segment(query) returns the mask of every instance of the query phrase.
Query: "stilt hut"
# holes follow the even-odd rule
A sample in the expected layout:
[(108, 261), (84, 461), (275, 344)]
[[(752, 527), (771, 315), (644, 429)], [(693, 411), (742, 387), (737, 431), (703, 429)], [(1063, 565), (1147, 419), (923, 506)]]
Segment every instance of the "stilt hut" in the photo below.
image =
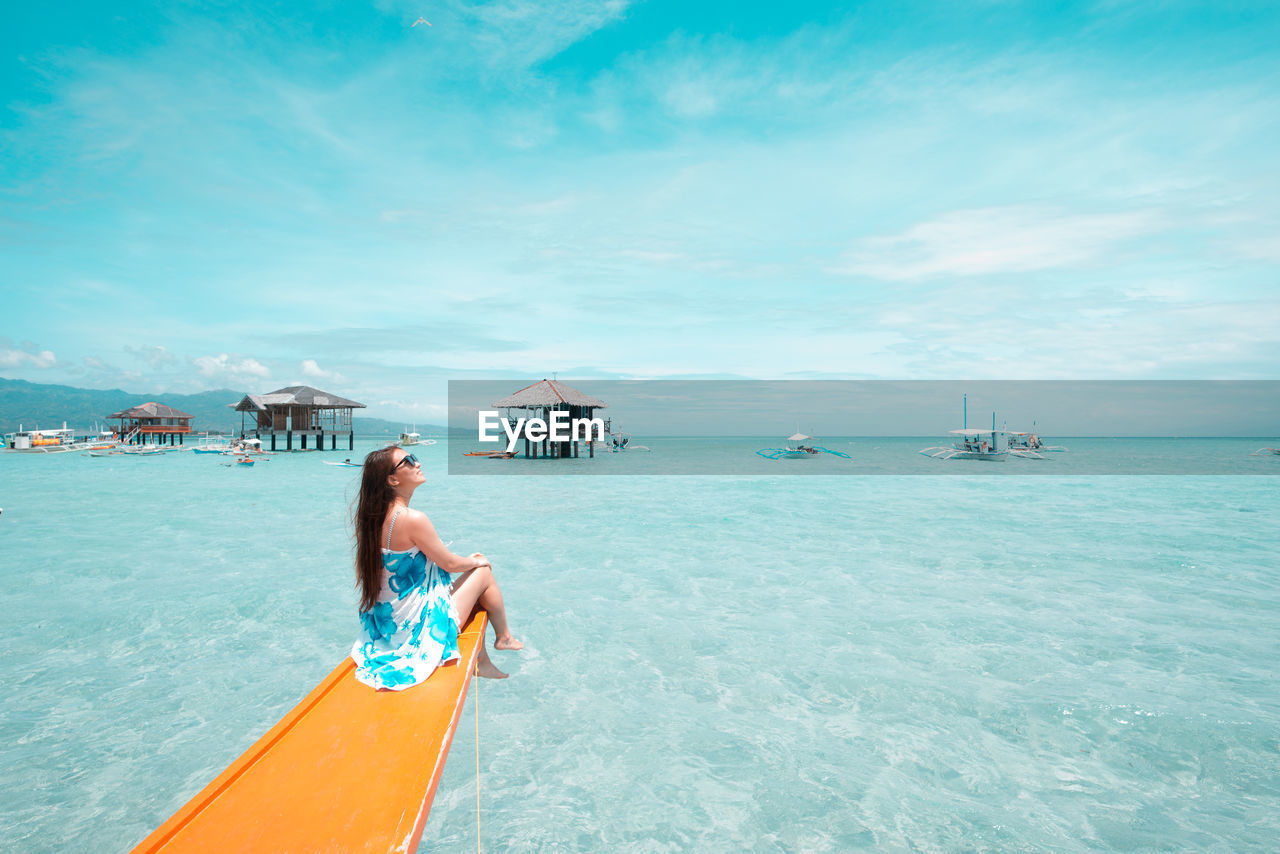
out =
[(191, 421), (194, 416), (157, 402), (148, 402), (107, 416), (108, 420), (120, 420), (118, 435), (138, 444), (150, 442), (157, 444), (183, 444), (183, 437), (191, 432)]
[[(264, 434), (270, 434), (270, 450), (277, 450), (277, 437), (284, 436), (285, 450), (292, 450), (295, 436), (300, 439), (300, 449), (308, 450), (308, 436), (316, 450), (324, 450), (325, 437), (329, 437), (331, 451), (336, 449), (339, 435), (346, 434), (349, 451), (354, 449), (353, 412), (354, 408), (366, 408), (363, 404), (307, 386), (291, 386), (261, 395), (246, 395), (239, 403), (230, 405), (242, 414), (242, 438), (251, 432), (255, 438), (262, 439)], [(253, 424), (249, 424), (247, 420), (251, 415)]]
[[(517, 391), (511, 395), (491, 404), (496, 409), (504, 410), (503, 417), (512, 422), (511, 410), (523, 410), (520, 417), (529, 418), (537, 417), (550, 424), (552, 412), (567, 412), (571, 424), (578, 419), (591, 419), (595, 410), (607, 408), (605, 403), (555, 380), (543, 379)], [(541, 444), (541, 456), (555, 458), (576, 458), (579, 454), (579, 439), (575, 436), (571, 441), (553, 442), (548, 438), (539, 443), (532, 442), (526, 437), (524, 441), (524, 458), (538, 458)], [(594, 457), (595, 442), (587, 441), (587, 449), (590, 457)]]

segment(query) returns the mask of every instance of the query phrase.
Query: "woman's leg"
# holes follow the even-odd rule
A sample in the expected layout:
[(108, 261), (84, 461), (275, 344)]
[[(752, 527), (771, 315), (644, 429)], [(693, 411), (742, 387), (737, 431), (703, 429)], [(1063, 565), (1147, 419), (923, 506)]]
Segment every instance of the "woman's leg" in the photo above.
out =
[[(451, 591), (456, 610), (464, 623), (471, 615), (478, 604), (487, 611), (490, 621), (494, 627), (496, 636), (495, 647), (501, 649), (520, 649), (524, 645), (510, 634), (501, 593), (495, 580), (490, 566), (486, 565), (463, 574), (453, 583)], [(479, 674), (484, 675), (486, 665), (496, 673), (500, 673), (491, 663), (482, 645)]]
[(488, 613), (495, 632), (495, 648), (503, 650), (517, 650), (522, 648), (523, 644), (512, 636), (506, 617), (502, 594), (495, 578), (491, 582), (480, 595), (479, 603)]
[[(484, 590), (493, 581), (491, 569), (486, 565), (460, 575), (451, 586), (451, 594), (460, 619), (465, 624), (471, 615)], [(489, 678), (506, 678), (507, 674), (497, 669), (489, 657), (483, 636), (479, 643), (479, 653), (476, 672), (479, 676)]]

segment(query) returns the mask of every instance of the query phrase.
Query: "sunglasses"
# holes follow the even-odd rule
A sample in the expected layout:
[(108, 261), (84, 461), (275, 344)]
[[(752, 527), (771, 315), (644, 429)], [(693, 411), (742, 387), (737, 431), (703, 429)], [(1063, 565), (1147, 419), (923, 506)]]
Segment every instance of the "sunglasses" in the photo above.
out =
[(392, 470), (394, 472), (402, 465), (408, 464), (414, 467), (418, 467), (420, 465), (418, 459), (412, 454), (408, 454), (395, 465)]

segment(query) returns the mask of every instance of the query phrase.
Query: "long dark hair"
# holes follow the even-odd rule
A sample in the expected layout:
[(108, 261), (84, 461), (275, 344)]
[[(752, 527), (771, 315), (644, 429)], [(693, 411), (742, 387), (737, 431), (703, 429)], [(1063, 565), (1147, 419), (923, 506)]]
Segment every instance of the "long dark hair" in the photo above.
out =
[(356, 585), (360, 591), (360, 613), (374, 608), (381, 586), (381, 578), (384, 566), (381, 551), (381, 534), (388, 510), (397, 495), (387, 481), (395, 466), (393, 450), (398, 446), (389, 446), (369, 453), (364, 460), (360, 489), (353, 516), (356, 544)]

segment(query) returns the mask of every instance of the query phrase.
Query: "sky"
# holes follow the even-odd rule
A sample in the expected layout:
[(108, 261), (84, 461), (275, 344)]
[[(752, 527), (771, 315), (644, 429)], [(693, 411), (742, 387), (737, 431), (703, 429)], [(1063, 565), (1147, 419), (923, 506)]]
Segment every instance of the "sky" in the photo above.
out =
[(301, 383), (367, 403), (369, 416), (441, 423), (447, 379), (513, 378), (512, 389), (537, 379), (1264, 380), (1280, 378), (1280, 9), (1270, 2), (921, 3), (581, 2), (72, 2), (7, 9), (0, 53), (0, 376), (157, 396), (222, 388), (259, 393)]

